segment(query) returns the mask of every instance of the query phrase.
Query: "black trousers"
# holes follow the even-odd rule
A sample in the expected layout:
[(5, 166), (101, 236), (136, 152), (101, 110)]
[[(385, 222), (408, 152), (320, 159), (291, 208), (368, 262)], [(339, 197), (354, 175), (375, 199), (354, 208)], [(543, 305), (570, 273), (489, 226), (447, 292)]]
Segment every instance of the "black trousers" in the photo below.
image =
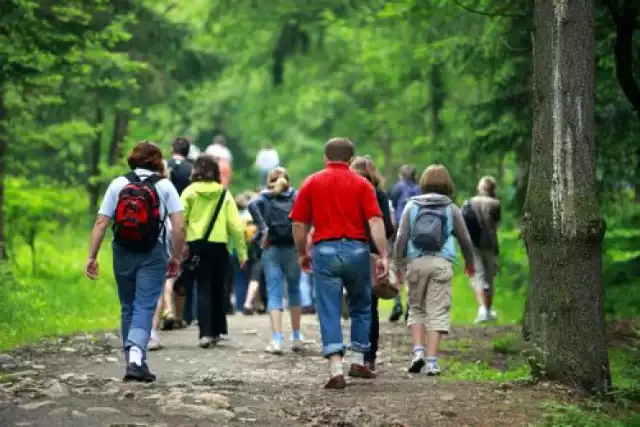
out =
[(370, 351), (365, 354), (365, 362), (375, 362), (378, 349), (379, 345), (379, 322), (378, 303), (379, 299), (372, 295), (371, 304), (371, 313), (370, 336)]
[(198, 318), (200, 333), (200, 337), (214, 337), (228, 333), (226, 314), (227, 298), (225, 294), (225, 281), (229, 264), (229, 255), (225, 244), (208, 242), (203, 249), (201, 260), (195, 270), (195, 278), (197, 285)]

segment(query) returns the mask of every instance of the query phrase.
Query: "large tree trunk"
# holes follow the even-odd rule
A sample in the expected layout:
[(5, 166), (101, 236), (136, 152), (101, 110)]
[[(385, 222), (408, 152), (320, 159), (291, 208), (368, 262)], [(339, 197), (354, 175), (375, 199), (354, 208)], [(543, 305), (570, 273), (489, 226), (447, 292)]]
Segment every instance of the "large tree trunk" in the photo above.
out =
[(6, 125), (7, 115), (4, 100), (4, 94), (0, 91), (0, 260), (6, 260), (8, 257), (6, 245), (4, 207), (4, 189), (5, 167), (5, 163), (6, 159), (8, 142), (6, 134)]
[(602, 274), (602, 246), (605, 223), (600, 215), (596, 194), (594, 124), (595, 77), (594, 0), (536, 0), (534, 13), (535, 33), (534, 56), (534, 117), (531, 165), (523, 221), (523, 228), (531, 269), (531, 277), (523, 333), (531, 345), (533, 374), (564, 383), (590, 393), (602, 394), (610, 389), (609, 363), (605, 343)]
[(112, 137), (110, 144), (107, 158), (107, 162), (109, 166), (115, 165), (122, 155), (122, 145), (123, 143), (129, 128), (129, 115), (127, 111), (119, 110), (115, 110), (114, 125)]
[(90, 152), (89, 167), (89, 178), (86, 185), (87, 190), (89, 194), (89, 212), (90, 216), (95, 215), (98, 209), (98, 205), (100, 193), (100, 186), (99, 182), (100, 178), (100, 173), (101, 143), (103, 132), (104, 114), (102, 108), (97, 107), (95, 113), (96, 114), (95, 119), (96, 135), (94, 137)]

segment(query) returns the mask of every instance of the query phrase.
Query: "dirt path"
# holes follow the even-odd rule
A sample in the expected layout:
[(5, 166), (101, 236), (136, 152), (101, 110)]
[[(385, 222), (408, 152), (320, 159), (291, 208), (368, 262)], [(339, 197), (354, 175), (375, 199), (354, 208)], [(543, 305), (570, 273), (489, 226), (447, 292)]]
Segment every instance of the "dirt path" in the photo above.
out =
[[(383, 324), (382, 348), (379, 363), (379, 377), (375, 380), (352, 380), (345, 391), (326, 391), (321, 388), (326, 378), (326, 362), (320, 357), (317, 321), (312, 315), (304, 317), (303, 332), (310, 341), (302, 354), (268, 355), (263, 352), (268, 333), (268, 319), (263, 316), (232, 316), (230, 320), (230, 338), (215, 349), (202, 350), (195, 347), (196, 329), (169, 332), (164, 335), (166, 349), (150, 354), (150, 365), (160, 379), (152, 385), (134, 385), (121, 383), (122, 369), (118, 338), (113, 334), (86, 335), (50, 340), (0, 356), (0, 426), (7, 426), (226, 426), (303, 426), (324, 425), (347, 426), (514, 426), (529, 425), (539, 419), (540, 404), (553, 392), (548, 388), (451, 381), (446, 374), (435, 380), (424, 375), (412, 376), (404, 372), (409, 346), (406, 330), (400, 325)], [(487, 334), (486, 330), (459, 330), (454, 331), (453, 337), (468, 334)]]

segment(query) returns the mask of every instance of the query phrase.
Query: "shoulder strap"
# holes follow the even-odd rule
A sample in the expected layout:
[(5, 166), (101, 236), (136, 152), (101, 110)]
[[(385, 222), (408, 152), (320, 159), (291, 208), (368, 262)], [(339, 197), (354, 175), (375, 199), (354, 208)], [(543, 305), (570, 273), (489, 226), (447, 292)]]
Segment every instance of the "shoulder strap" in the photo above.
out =
[(213, 214), (203, 237), (203, 241), (208, 241), (209, 238), (219, 214), (223, 204), (226, 198), (227, 190), (223, 189), (220, 197), (214, 210)]
[(140, 177), (133, 171), (132, 171), (128, 173), (124, 175), (123, 176), (130, 182), (141, 182)]

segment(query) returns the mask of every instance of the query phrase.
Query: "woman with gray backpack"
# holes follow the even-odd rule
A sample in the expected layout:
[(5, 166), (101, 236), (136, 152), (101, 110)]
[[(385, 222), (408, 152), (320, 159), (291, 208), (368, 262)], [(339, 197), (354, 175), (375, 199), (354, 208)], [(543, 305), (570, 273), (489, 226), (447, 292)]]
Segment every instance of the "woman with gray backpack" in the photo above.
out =
[(426, 364), (428, 375), (438, 375), (440, 371), (437, 355), (442, 334), (448, 334), (450, 327), (450, 311), (452, 299), (453, 264), (456, 260), (456, 250), (454, 238), (459, 242), (466, 264), (465, 273), (469, 276), (473, 276), (473, 246), (466, 226), (460, 210), (453, 202), (454, 185), (446, 168), (442, 165), (429, 165), (420, 178), (420, 195), (410, 198), (402, 214), (393, 253), (396, 268), (406, 269), (405, 279), (408, 286), (408, 303), (409, 309), (408, 324), (411, 330), (413, 342), (413, 355), (408, 369), (409, 373), (419, 373)]
[(249, 210), (258, 228), (258, 237), (263, 248), (261, 258), (266, 281), (267, 295), (267, 308), (270, 317), (272, 329), (272, 339), (265, 351), (274, 354), (282, 354), (283, 348), (282, 317), (284, 286), (286, 282), (287, 288), (287, 296), (292, 325), (291, 346), (293, 351), (301, 350), (302, 343), (302, 335), (300, 331), (301, 314), (300, 269), (294, 243), (292, 228), (292, 222), (289, 217), (296, 197), (296, 191), (290, 186), (288, 172), (283, 167), (278, 167), (269, 172), (267, 179), (267, 189), (249, 203)]

